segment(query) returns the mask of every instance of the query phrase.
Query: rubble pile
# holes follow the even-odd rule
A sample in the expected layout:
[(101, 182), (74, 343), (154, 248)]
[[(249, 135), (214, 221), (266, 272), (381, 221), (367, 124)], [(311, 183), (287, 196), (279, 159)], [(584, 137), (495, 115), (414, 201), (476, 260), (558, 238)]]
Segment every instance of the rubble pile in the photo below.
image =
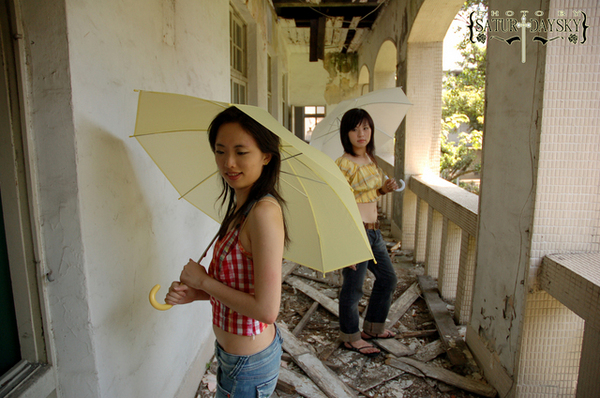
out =
[[(399, 280), (386, 327), (396, 333), (396, 339), (368, 340), (379, 347), (383, 353), (373, 359), (346, 349), (339, 339), (338, 300), (342, 272), (336, 271), (325, 275), (284, 260), (281, 308), (277, 323), (284, 338), (282, 363), (278, 386), (271, 398), (341, 398), (345, 397), (440, 398), (496, 397), (496, 392), (484, 379), (464, 341), (464, 328), (457, 327), (452, 319), (453, 306), (440, 298), (435, 280), (424, 275), (423, 267), (413, 262), (412, 253), (401, 249), (400, 242), (394, 241), (389, 232), (389, 224), (384, 221), (381, 227)], [(198, 390), (197, 398), (214, 398), (216, 381), (215, 375), (216, 363), (213, 359)], [(373, 276), (368, 273), (363, 290), (365, 294), (360, 304), (361, 311), (365, 308), (373, 283)]]

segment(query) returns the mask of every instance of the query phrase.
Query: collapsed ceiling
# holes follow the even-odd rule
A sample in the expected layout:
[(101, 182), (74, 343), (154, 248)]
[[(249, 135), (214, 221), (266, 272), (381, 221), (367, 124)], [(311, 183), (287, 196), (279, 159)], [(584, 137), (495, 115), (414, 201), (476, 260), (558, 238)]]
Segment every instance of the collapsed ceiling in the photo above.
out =
[(325, 51), (331, 51), (344, 53), (357, 51), (365, 35), (372, 27), (387, 0), (272, 0), (282, 28), (289, 42), (297, 52), (309, 52), (310, 61), (314, 62), (319, 59), (323, 59)]

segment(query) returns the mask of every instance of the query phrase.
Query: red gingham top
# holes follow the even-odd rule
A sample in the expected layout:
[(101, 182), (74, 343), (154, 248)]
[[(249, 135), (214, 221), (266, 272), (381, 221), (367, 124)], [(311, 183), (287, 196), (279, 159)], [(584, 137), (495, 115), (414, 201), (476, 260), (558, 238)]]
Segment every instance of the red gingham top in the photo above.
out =
[[(239, 241), (240, 226), (227, 233), (224, 238), (216, 242), (213, 257), (208, 272), (210, 276), (228, 286), (240, 291), (254, 295), (254, 270), (252, 256), (244, 250)], [(257, 335), (266, 329), (268, 325), (236, 312), (211, 296), (210, 300), (213, 312), (213, 324), (227, 332), (238, 335), (249, 336)]]

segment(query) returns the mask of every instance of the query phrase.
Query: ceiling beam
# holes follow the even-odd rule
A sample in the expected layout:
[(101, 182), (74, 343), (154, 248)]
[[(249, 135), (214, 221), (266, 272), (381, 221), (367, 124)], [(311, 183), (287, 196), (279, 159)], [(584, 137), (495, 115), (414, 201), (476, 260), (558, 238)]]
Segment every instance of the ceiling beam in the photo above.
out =
[(368, 2), (353, 3), (343, 0), (337, 2), (333, 1), (329, 1), (317, 3), (313, 3), (302, 1), (293, 2), (288, 0), (280, 1), (274, 0), (273, 2), (275, 9), (282, 8), (332, 8), (336, 7), (359, 8), (374, 8), (378, 6), (380, 2), (383, 2), (383, 0), (372, 0)]

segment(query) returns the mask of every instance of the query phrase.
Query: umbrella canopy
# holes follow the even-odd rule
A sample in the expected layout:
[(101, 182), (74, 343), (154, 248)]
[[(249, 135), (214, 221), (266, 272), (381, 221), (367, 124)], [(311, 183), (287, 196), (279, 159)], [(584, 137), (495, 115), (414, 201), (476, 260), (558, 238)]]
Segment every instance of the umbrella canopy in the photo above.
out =
[(374, 135), (377, 154), (382, 157), (393, 157), (394, 151), (394, 136), (409, 107), (412, 105), (400, 87), (395, 87), (374, 91), (354, 99), (342, 101), (316, 125), (313, 131), (310, 144), (335, 160), (343, 154), (343, 149), (339, 135), (340, 122), (345, 112), (353, 108), (360, 108), (366, 110), (374, 120), (375, 130)]
[[(295, 136), (263, 109), (247, 105), (234, 105), (275, 134), (280, 137), (282, 158), (280, 181), (280, 193), (286, 202), (285, 213), (291, 243), (284, 253), (284, 258), (322, 272), (331, 271), (373, 258), (371, 250), (354, 197), (342, 173), (331, 159)], [(208, 127), (216, 115), (232, 105), (178, 94), (140, 91), (134, 136), (183, 198), (219, 223), (222, 219), (219, 196), (222, 190), (222, 183), (208, 139)]]

